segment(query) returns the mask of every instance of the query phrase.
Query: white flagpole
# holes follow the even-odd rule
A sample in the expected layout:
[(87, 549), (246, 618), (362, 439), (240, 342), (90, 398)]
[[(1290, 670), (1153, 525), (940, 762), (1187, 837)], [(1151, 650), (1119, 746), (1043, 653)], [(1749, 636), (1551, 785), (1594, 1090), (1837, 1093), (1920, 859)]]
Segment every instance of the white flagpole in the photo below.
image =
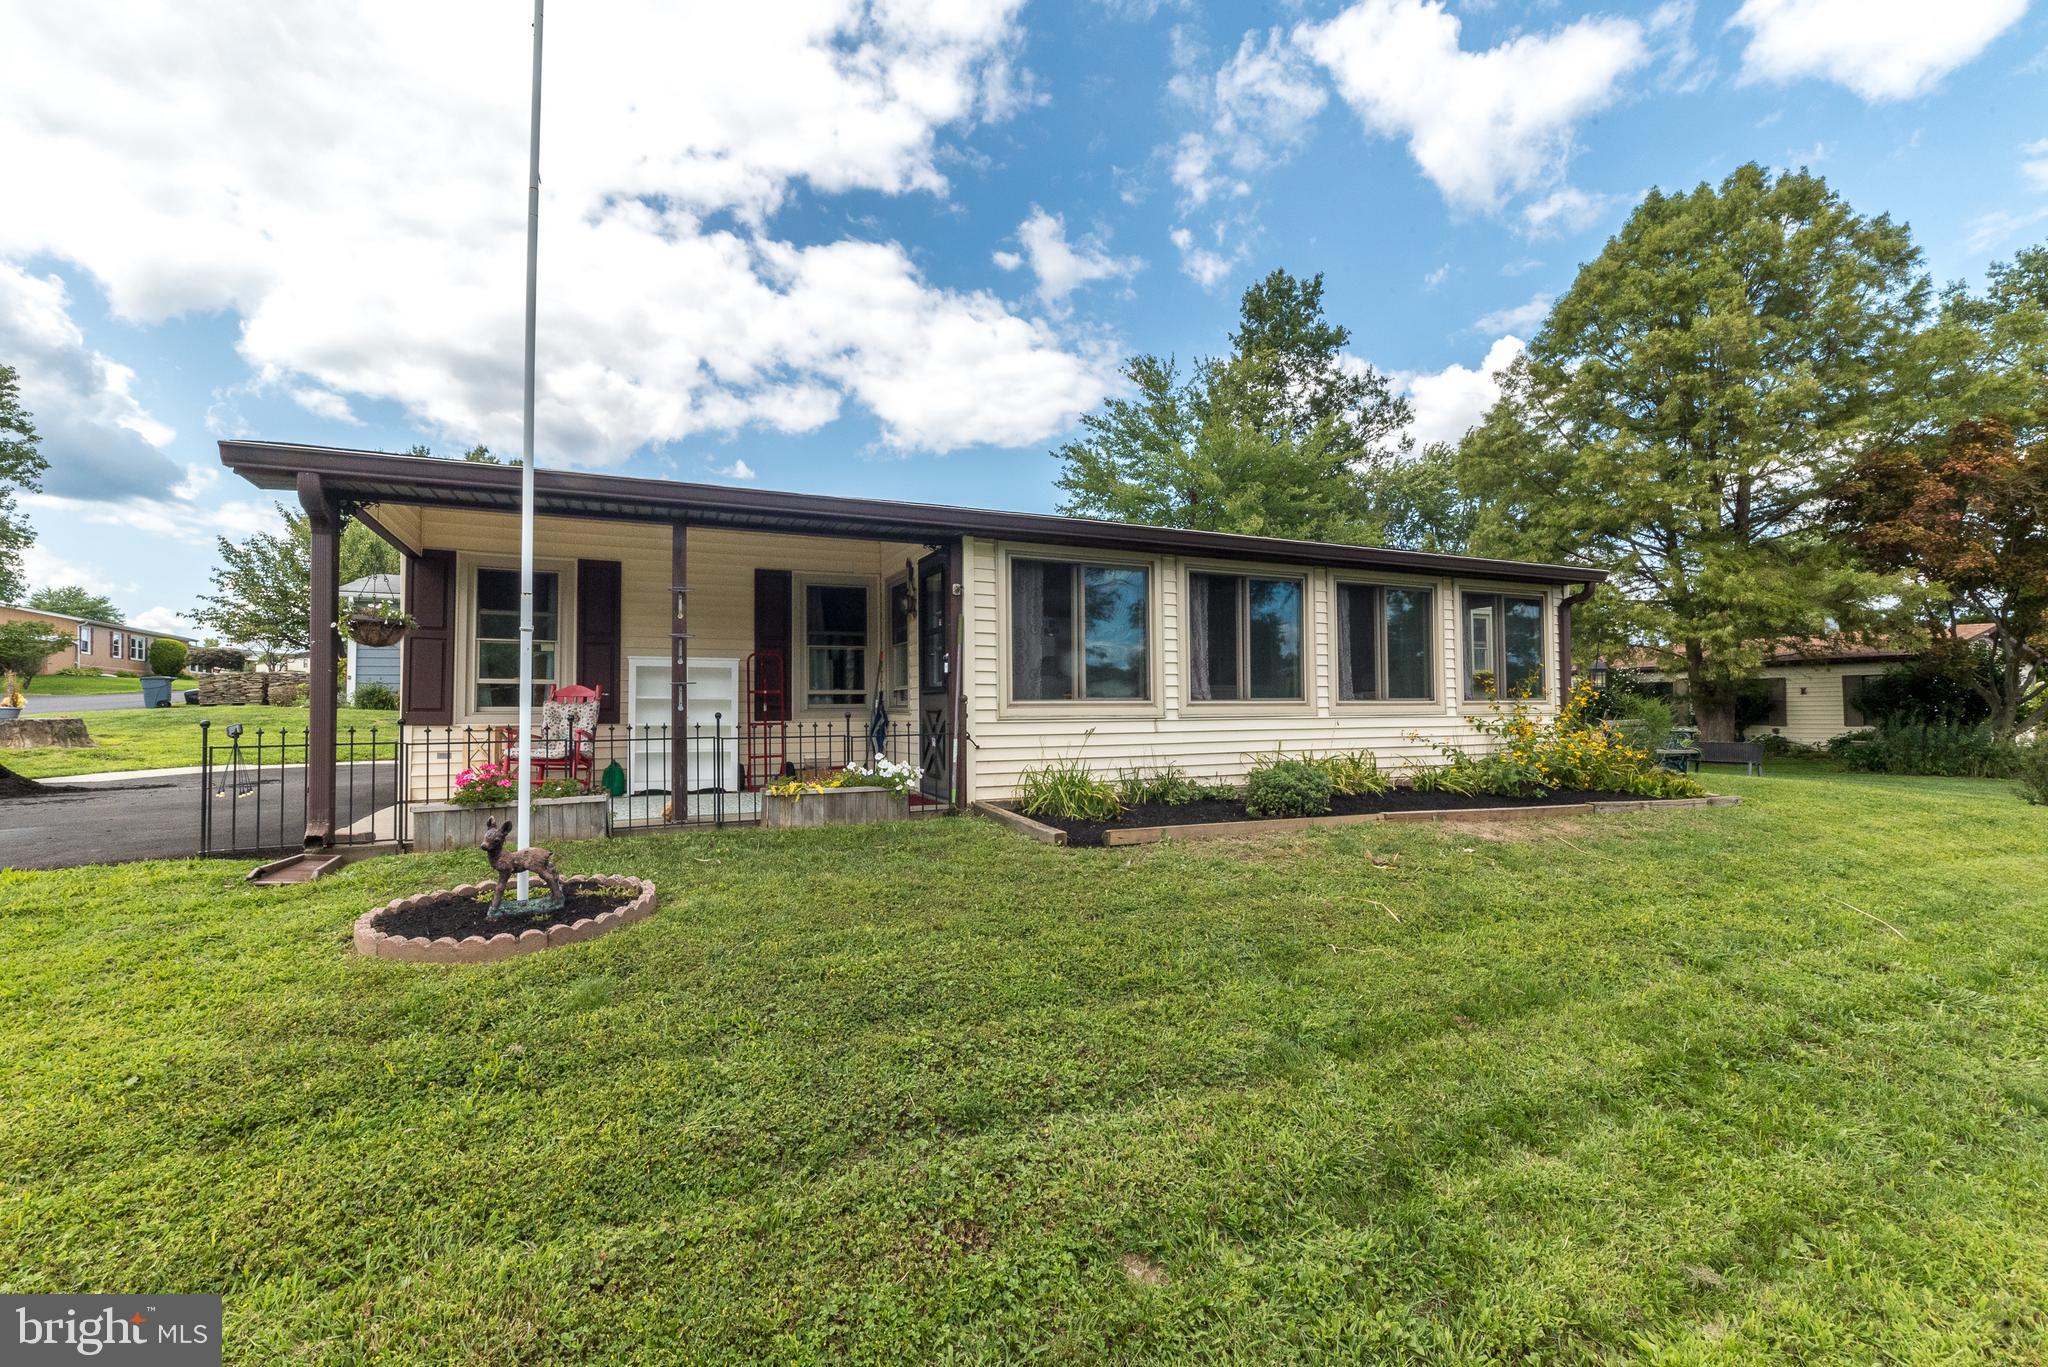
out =
[[(535, 433), (535, 365), (537, 293), (537, 241), (539, 221), (541, 87), (542, 66), (543, 0), (534, 1), (524, 344), (523, 455), (521, 471), (518, 737), (516, 848), (528, 849), (531, 839), (531, 753), (535, 743), (532, 732), (533, 716)], [(528, 901), (529, 875), (522, 871), (517, 878), (517, 902)]]

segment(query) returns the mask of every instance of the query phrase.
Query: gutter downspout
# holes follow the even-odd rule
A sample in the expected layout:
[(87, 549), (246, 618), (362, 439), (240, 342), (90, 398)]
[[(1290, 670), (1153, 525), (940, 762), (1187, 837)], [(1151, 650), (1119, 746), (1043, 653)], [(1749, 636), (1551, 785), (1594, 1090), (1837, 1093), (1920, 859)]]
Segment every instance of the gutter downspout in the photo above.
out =
[(1560, 681), (1559, 700), (1560, 708), (1569, 699), (1573, 683), (1573, 608), (1591, 599), (1597, 587), (1597, 581), (1588, 581), (1578, 590), (1562, 599), (1557, 607), (1558, 675)]

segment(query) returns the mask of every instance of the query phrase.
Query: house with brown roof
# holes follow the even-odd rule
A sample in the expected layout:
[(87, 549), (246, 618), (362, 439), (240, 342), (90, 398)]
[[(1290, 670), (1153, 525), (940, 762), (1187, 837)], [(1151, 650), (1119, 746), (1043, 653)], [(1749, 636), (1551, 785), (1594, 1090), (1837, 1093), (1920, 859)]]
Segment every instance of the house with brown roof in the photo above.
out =
[[(1750, 741), (1767, 734), (1781, 736), (1796, 744), (1819, 747), (1838, 736), (1871, 725), (1859, 704), (1863, 688), (1895, 665), (1917, 658), (1926, 647), (1912, 643), (1881, 639), (1865, 641), (1818, 637), (1785, 639), (1774, 645), (1757, 675), (1769, 706), (1764, 718), (1745, 727), (1742, 738)], [(1672, 652), (1641, 648), (1613, 667), (1631, 671), (1641, 682), (1668, 685), (1674, 697), (1684, 697), (1687, 681)], [(1990, 623), (1964, 623), (1955, 627), (1955, 640), (1965, 643), (1983, 640), (1997, 629)]]
[[(777, 777), (886, 756), (918, 767), (922, 810), (1011, 797), (1027, 768), (1076, 755), (1098, 774), (1171, 765), (1199, 779), (1240, 779), (1258, 753), (1372, 750), (1387, 767), (1437, 759), (1432, 742), (1473, 743), (1471, 720), (1500, 700), (1527, 696), (1548, 713), (1567, 685), (1572, 610), (1606, 576), (1598, 569), (1142, 526), (1094, 520), (542, 469), (535, 472), (534, 698), (574, 735), (535, 737), (536, 755), (612, 795), (610, 827), (754, 820), (762, 788)], [(258, 488), (291, 492), (310, 517), (314, 605), (336, 602), (336, 537), (354, 518), (399, 549), (404, 606), (417, 623), (405, 640), (400, 691), (406, 790), (411, 801), (444, 798), (460, 773), (507, 756), (519, 702), (519, 468), (277, 443), (222, 441), (222, 463)], [(332, 695), (316, 689), (310, 712), (308, 842), (333, 839)], [(325, 616), (314, 622), (312, 675), (331, 675), (339, 641)]]
[(148, 648), (157, 639), (177, 639), (190, 646), (191, 639), (176, 634), (139, 628), (130, 624), (79, 617), (36, 609), (0, 604), (0, 623), (31, 621), (45, 625), (52, 633), (66, 637), (67, 644), (47, 659), (40, 673), (46, 675), (74, 668), (94, 669), (108, 673), (148, 674)]

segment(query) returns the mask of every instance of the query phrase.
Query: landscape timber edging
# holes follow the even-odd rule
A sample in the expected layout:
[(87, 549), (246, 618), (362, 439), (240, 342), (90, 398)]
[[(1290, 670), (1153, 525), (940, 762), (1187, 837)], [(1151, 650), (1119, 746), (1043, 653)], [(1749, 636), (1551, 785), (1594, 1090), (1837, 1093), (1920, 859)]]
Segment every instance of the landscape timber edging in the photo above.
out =
[[(1626, 800), (1567, 804), (1340, 814), (1308, 817), (1209, 822), (1106, 830), (1102, 835), (1104, 848), (1158, 843), (1163, 839), (1199, 840), (1274, 833), (1316, 827), (1383, 822), (1516, 821), (1611, 812), (1636, 812), (1667, 809), (1733, 806), (1742, 802), (1739, 796), (1714, 796), (1699, 798)], [(993, 802), (977, 802), (974, 807), (1044, 843), (1068, 845), (1067, 832), (1034, 821)]]
[(373, 921), (385, 912), (492, 891), (497, 882), (479, 882), (400, 898), (362, 914), (354, 924), (352, 940), (355, 951), (361, 955), (415, 962), (454, 964), (486, 963), (557, 946), (583, 942), (647, 918), (656, 908), (655, 884), (637, 877), (618, 875), (573, 875), (564, 880), (571, 885), (638, 888), (637, 895), (616, 909), (543, 929), (536, 927), (503, 931), (488, 937), (470, 935), (459, 940), (445, 936), (437, 938), (393, 936), (376, 928)]

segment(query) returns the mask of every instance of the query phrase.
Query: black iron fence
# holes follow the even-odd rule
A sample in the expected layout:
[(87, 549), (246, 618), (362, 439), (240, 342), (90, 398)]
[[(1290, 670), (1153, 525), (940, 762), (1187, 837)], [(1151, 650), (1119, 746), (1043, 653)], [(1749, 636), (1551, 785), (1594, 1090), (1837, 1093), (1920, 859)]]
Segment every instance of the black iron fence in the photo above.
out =
[[(305, 730), (248, 728), (236, 722), (217, 731), (212, 720), (202, 720), (199, 832), (200, 855), (236, 855), (280, 853), (303, 848), (307, 816), (309, 735)], [(334, 839), (337, 844), (404, 843), (407, 837), (405, 747), (401, 732), (395, 727), (346, 728), (335, 741), (336, 775)]]
[[(783, 778), (822, 780), (850, 766), (872, 767), (879, 758), (917, 771), (910, 814), (921, 817), (951, 810), (952, 754), (941, 727), (908, 722), (872, 723), (849, 711), (836, 721), (732, 722), (720, 715), (711, 723), (686, 726), (600, 726), (591, 730), (535, 729), (532, 750), (533, 776), (544, 792), (608, 794), (608, 822), (613, 831), (686, 826), (718, 826), (759, 820), (763, 791)], [(411, 727), (408, 742), (410, 798), (442, 803), (481, 783), (511, 793), (519, 748), (512, 726)], [(679, 802), (674, 786), (673, 761), (678, 744), (684, 749), (686, 791)]]

